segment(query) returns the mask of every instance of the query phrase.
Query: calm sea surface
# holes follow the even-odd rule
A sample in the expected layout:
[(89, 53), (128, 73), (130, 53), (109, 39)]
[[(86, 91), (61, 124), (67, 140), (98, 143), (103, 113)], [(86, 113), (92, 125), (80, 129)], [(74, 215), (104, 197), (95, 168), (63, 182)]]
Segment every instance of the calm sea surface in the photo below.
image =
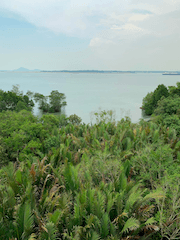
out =
[[(12, 89), (12, 85), (20, 84), (20, 89), (25, 93), (29, 90), (41, 93), (48, 96), (52, 90), (58, 90), (66, 95), (67, 105), (65, 109), (67, 116), (75, 113), (82, 118), (83, 122), (88, 123), (92, 122), (92, 112), (98, 111), (99, 109), (104, 110), (114, 110), (116, 115), (116, 120), (120, 120), (123, 116), (129, 116), (133, 122), (137, 122), (141, 116), (141, 112), (140, 108), (142, 104), (142, 99), (149, 92), (153, 91), (159, 84), (163, 84), (167, 86), (174, 85), (180, 80), (180, 75), (175, 76), (165, 75), (155, 73), (149, 74), (150, 73), (120, 74), (100, 74), (92, 73), (94, 74), (79, 73), (53, 73), (5, 72), (0, 72), (0, 89), (7, 91)], [(34, 115), (39, 115), (37, 106), (34, 110)]]

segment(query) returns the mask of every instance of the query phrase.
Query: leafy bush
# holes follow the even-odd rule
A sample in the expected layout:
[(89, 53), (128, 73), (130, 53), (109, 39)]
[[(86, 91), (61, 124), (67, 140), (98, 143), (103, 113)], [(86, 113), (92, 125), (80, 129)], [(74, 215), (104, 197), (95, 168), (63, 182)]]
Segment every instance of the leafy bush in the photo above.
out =
[(143, 98), (143, 103), (142, 107), (144, 110), (146, 115), (152, 115), (157, 106), (159, 100), (163, 97), (165, 97), (165, 98), (169, 96), (169, 93), (167, 88), (162, 84), (160, 85), (158, 85), (158, 86), (155, 90), (154, 92), (148, 93), (144, 99)]
[(28, 95), (24, 95), (21, 93), (19, 93), (18, 89), (17, 87), (13, 86), (16, 88), (17, 88), (16, 91), (10, 91), (6, 92), (2, 90), (0, 90), (0, 112), (9, 110), (12, 111), (16, 111), (18, 112), (24, 109), (30, 111), (31, 111), (34, 105), (34, 103), (33, 101), (29, 99)]

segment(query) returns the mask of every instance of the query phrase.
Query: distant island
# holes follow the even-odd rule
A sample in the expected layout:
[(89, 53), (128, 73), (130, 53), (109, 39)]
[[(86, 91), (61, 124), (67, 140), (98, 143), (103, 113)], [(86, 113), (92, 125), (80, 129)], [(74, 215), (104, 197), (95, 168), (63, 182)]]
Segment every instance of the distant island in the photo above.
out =
[[(109, 70), (44, 70), (40, 72), (44, 72), (61, 73), (116, 73), (125, 74), (134, 73), (132, 74), (137, 73), (159, 73), (163, 74), (166, 72), (164, 71), (125, 71)], [(171, 71), (167, 72), (170, 74), (174, 74), (179, 75), (179, 72), (177, 71)]]
[(120, 73), (122, 74), (131, 73), (135, 74), (133, 73), (164, 73), (164, 71), (125, 71), (109, 70), (50, 70), (52, 71), (48, 70), (50, 71), (46, 70), (44, 70), (40, 72), (47, 72), (62, 73)]
[(42, 71), (38, 69), (30, 70), (26, 68), (22, 67), (19, 68), (11, 71), (16, 72), (37, 72), (38, 70), (38, 72)]
[(64, 73), (135, 73), (135, 71), (113, 71), (109, 70), (111, 71), (107, 70), (109, 71), (103, 70), (56, 70), (50, 71), (44, 70), (40, 72), (49, 72)]
[(180, 75), (180, 71), (135, 71), (127, 71), (109, 70), (45, 70), (35, 69), (31, 70), (23, 67), (20, 67), (20, 68), (12, 70), (0, 70), (0, 72), (34, 72), (51, 73), (92, 73), (90, 74), (95, 73), (110, 74), (108, 73), (115, 74), (127, 74), (144, 73), (160, 73), (164, 75)]

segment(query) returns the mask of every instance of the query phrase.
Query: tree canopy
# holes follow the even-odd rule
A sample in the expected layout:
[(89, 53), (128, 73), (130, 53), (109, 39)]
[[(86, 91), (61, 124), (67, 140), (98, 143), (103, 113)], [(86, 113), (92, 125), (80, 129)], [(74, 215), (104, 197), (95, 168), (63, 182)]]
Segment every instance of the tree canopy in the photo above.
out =
[(49, 96), (44, 96), (43, 94), (39, 93), (34, 93), (30, 91), (29, 91), (24, 95), (22, 91), (19, 90), (19, 85), (14, 85), (11, 91), (7, 91), (0, 90), (0, 112), (9, 110), (12, 111), (16, 111), (18, 112), (24, 109), (31, 112), (34, 106), (34, 101), (39, 104), (39, 109), (40, 109), (44, 112), (54, 113), (61, 112), (62, 108), (63, 107), (67, 105), (65, 93), (59, 93), (59, 90), (52, 90)]
[(39, 109), (40, 109), (44, 112), (54, 113), (57, 112), (61, 112), (62, 108), (63, 107), (67, 105), (66, 101), (64, 100), (66, 99), (65, 94), (61, 93), (58, 92), (58, 90), (54, 90), (53, 92), (52, 90), (49, 96), (44, 96), (43, 94), (35, 93), (34, 96), (35, 102), (38, 102), (39, 104)]
[(159, 100), (164, 96), (164, 97), (168, 97), (169, 95), (169, 93), (167, 87), (162, 84), (161, 85), (157, 85), (159, 86), (154, 90), (156, 91), (147, 94), (146, 96), (143, 100), (143, 104), (142, 108), (144, 109), (146, 115), (152, 115), (157, 106)]
[(7, 91), (0, 90), (0, 112), (8, 110), (13, 111), (19, 111), (23, 109), (25, 109), (29, 111), (31, 111), (34, 106), (34, 102), (27, 96), (29, 95), (23, 95), (21, 92), (20, 95), (18, 91), (15, 91), (15, 89), (18, 90), (18, 87), (16, 86), (14, 86), (12, 91)]
[(177, 82), (177, 86), (170, 86), (167, 88), (162, 84), (157, 87), (154, 92), (148, 93), (143, 100), (143, 111), (144, 111), (146, 115), (152, 115), (154, 120), (165, 125), (165, 126), (174, 128), (179, 134), (180, 132), (180, 82)]

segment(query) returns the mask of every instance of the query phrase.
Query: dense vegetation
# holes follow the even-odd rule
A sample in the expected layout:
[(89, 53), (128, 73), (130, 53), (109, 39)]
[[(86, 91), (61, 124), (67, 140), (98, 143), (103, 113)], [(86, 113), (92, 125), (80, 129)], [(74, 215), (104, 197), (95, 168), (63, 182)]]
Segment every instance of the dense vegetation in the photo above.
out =
[(163, 121), (147, 122), (143, 120), (136, 124), (132, 123), (128, 117), (117, 122), (113, 120), (112, 111), (95, 113), (96, 123), (92, 125), (81, 123), (81, 119), (74, 114), (68, 118), (64, 116), (45, 115), (41, 118), (34, 117), (30, 111), (25, 110), (19, 111), (8, 111), (0, 112), (0, 162), (1, 166), (0, 173), (0, 233), (1, 239), (10, 240), (32, 239), (47, 240), (59, 239), (72, 240), (95, 240), (102, 239), (106, 240), (151, 239), (157, 240), (164, 239), (180, 239), (180, 205), (180, 147), (179, 134), (172, 126), (168, 128)]
[(176, 87), (174, 86), (169, 86), (168, 88), (162, 84), (157, 87), (154, 92), (148, 93), (146, 96), (143, 100), (143, 104), (142, 108), (144, 111), (146, 115), (151, 115), (154, 120), (158, 123), (162, 123), (168, 127), (172, 127), (176, 130), (179, 135), (180, 133), (180, 82), (178, 82)]
[[(56, 90), (53, 90), (49, 96), (44, 96), (43, 94), (35, 93), (34, 96), (35, 102), (38, 102), (39, 104), (39, 109), (40, 109), (44, 112), (54, 113), (57, 112), (61, 112), (62, 107), (67, 105), (66, 101), (65, 100), (66, 98), (64, 94), (62, 93), (60, 93)], [(49, 103), (48, 101), (49, 98)]]
[(19, 91), (18, 86), (13, 86), (13, 87), (12, 91), (4, 92), (6, 91), (0, 90), (0, 112), (8, 110), (13, 111), (17, 111), (17, 112), (22, 110), (25, 109), (29, 111), (31, 111), (34, 106), (34, 101), (29, 98), (28, 93), (25, 95), (23, 95), (23, 93)]
[(51, 91), (50, 95), (49, 96), (45, 96), (42, 94), (38, 93), (34, 93), (30, 91), (29, 91), (24, 95), (22, 91), (19, 90), (19, 85), (15, 85), (11, 91), (6, 92), (2, 90), (0, 90), (0, 112), (8, 110), (18, 112), (24, 109), (31, 112), (34, 106), (34, 101), (39, 104), (39, 109), (40, 109), (44, 112), (52, 113), (61, 112), (62, 108), (63, 107), (67, 105), (66, 100), (65, 102), (66, 96), (62, 93), (60, 93), (56, 90)]

